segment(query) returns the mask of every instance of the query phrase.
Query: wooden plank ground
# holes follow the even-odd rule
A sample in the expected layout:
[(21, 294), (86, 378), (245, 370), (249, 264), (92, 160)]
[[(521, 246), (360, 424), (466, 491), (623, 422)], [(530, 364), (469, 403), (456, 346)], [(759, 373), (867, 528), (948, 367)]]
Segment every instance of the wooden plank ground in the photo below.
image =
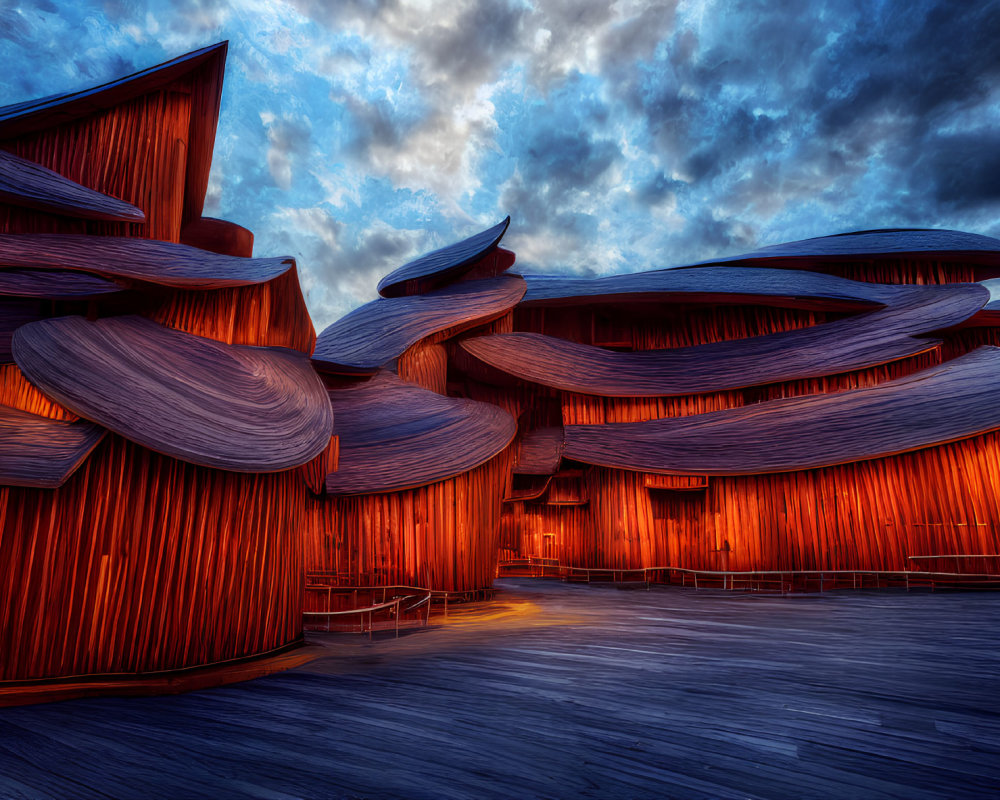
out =
[(94, 699), (0, 710), (0, 797), (118, 798), (255, 797), (477, 798), (490, 797), (952, 798), (997, 796), (1000, 782), (1000, 593), (845, 592), (786, 596), (743, 595), (656, 586), (650, 590), (505, 580), (495, 602), (451, 612), (446, 624), (393, 639), (335, 635), (315, 638), (316, 660), (295, 670), (248, 683), (175, 697)]

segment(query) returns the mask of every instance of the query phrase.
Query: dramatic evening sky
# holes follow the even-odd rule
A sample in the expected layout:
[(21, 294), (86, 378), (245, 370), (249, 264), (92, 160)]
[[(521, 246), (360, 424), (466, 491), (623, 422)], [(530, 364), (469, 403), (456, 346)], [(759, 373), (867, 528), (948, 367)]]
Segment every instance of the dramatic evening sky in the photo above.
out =
[(840, 0), (781, 2), (502, 0), (272, 0), (155, 2), (151, 0), (0, 0), (0, 105), (98, 84), (223, 39), (231, 44), (207, 213), (233, 220), (256, 232), (256, 255), (295, 255), (317, 330), (374, 295), (378, 277), (411, 258), (513, 216), (505, 242), (524, 271), (620, 272), (681, 264), (793, 239), (875, 227), (949, 227), (1000, 237), (1000, 2)]

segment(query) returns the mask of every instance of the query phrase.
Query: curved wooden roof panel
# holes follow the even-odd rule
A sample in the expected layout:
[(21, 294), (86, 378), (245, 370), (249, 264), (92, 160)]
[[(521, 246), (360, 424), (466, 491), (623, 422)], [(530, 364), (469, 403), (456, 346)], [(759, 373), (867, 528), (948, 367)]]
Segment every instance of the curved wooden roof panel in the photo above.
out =
[(899, 256), (918, 257), (934, 257), (1000, 263), (1000, 239), (966, 232), (940, 229), (885, 229), (879, 230), (852, 232), (768, 246), (749, 253), (704, 261), (699, 264), (753, 264), (757, 263), (792, 264), (802, 261), (847, 261)]
[(372, 374), (424, 337), (448, 329), (474, 326), (496, 318), (518, 304), (525, 292), (524, 279), (517, 275), (502, 275), (496, 278), (467, 281), (422, 295), (394, 298), (380, 298), (354, 310), (324, 330), (317, 338), (313, 359), (316, 369), (341, 374)]
[(89, 89), (73, 92), (53, 95), (0, 107), (0, 138), (10, 138), (61, 124), (114, 106), (149, 92), (164, 88), (177, 79), (214, 60), (225, 59), (228, 43), (220, 42), (152, 67)]
[(501, 223), (459, 242), (428, 253), (398, 268), (383, 278), (377, 286), (380, 295), (389, 298), (420, 293), (433, 285), (458, 276), (465, 270), (471, 267), (497, 247), (511, 222), (509, 215)]
[(305, 356), (286, 349), (227, 345), (168, 328), (138, 316), (124, 316), (90, 322), (81, 317), (64, 317), (33, 322), (15, 331), (12, 350), (17, 364), (31, 383), (65, 407), (147, 448), (195, 464), (240, 472), (276, 472), (305, 464), (325, 450), (332, 432), (332, 413), (327, 392)]
[(882, 309), (802, 329), (686, 347), (638, 352), (617, 352), (534, 333), (500, 334), (464, 340), (460, 345), (476, 358), (515, 377), (566, 391), (610, 397), (672, 396), (712, 392), (847, 372), (889, 362), (924, 352), (938, 345), (938, 340), (913, 337), (959, 324), (976, 314), (989, 300), (989, 291), (978, 284), (956, 284), (941, 286), (905, 286), (877, 287), (889, 305)]
[(190, 289), (210, 289), (243, 286), (267, 282), (287, 272), (295, 264), (292, 258), (246, 258), (220, 254), (177, 243), (146, 239), (68, 234), (0, 234), (0, 268), (7, 267), (41, 269), (79, 270), (113, 277), (139, 280), (166, 286)]
[(0, 485), (42, 488), (55, 488), (62, 485), (103, 438), (107, 431), (92, 423), (83, 421), (71, 423), (34, 415), (5, 406), (0, 406)]
[(143, 95), (170, 88), (180, 82), (179, 90), (191, 94), (194, 109), (187, 146), (185, 173), (184, 218), (189, 221), (199, 218), (202, 214), (214, 145), (219, 112), (228, 42), (224, 41), (189, 53), (161, 64), (89, 89), (46, 97), (0, 107), (0, 140), (9, 140), (55, 127), (106, 111)]
[(513, 416), (497, 406), (472, 400), (443, 396), (401, 380), (393, 373), (383, 370), (369, 380), (351, 387), (331, 390), (330, 397), (337, 423), (336, 429), (340, 440), (339, 470), (328, 475), (325, 487), (328, 493), (341, 495), (398, 491), (434, 483), (468, 471), (484, 463), (502, 451), (513, 439), (517, 426)]
[(23, 206), (81, 219), (90, 219), (108, 221), (141, 222), (146, 219), (143, 211), (129, 203), (83, 186), (43, 166), (0, 149), (0, 202)]
[(749, 303), (813, 309), (860, 310), (884, 304), (893, 296), (887, 287), (813, 272), (762, 268), (700, 267), (659, 270), (589, 279), (557, 276), (525, 276), (527, 290), (521, 306), (585, 305), (612, 302), (634, 302), (641, 301), (698, 303)]
[(1000, 348), (983, 347), (945, 364), (872, 387), (837, 393), (789, 398), (698, 415), (629, 423), (565, 427), (565, 456), (582, 462), (623, 469), (668, 474), (740, 475), (795, 471), (879, 458), (963, 439), (1000, 428)]
[(10, 268), (6, 269), (0, 268), (0, 295), (52, 299), (82, 299), (98, 297), (122, 291), (122, 287), (110, 280), (83, 272)]

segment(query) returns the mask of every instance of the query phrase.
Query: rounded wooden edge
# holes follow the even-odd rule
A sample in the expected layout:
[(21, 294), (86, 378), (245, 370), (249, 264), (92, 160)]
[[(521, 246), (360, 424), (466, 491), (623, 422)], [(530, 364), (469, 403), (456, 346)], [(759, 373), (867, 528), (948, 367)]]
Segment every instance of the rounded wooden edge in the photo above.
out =
[(111, 696), (148, 696), (178, 694), (250, 680), (297, 667), (322, 655), (322, 649), (307, 645), (303, 637), (285, 645), (265, 652), (205, 665), (198, 665), (163, 671), (129, 674), (82, 675), (21, 681), (0, 681), (0, 708), (53, 702), (90, 697)]
[[(504, 220), (471, 236), (433, 251), (428, 252), (390, 272), (379, 281), (376, 288), (379, 295), (385, 298), (394, 298), (422, 294), (430, 288), (420, 283), (436, 278), (440, 280), (460, 274), (464, 269), (470, 268), (498, 247), (509, 227), (512, 218), (508, 215)], [(435, 265), (434, 258), (448, 255), (453, 260), (445, 266)], [(463, 249), (478, 239), (484, 240), (481, 246), (473, 250), (467, 251)]]

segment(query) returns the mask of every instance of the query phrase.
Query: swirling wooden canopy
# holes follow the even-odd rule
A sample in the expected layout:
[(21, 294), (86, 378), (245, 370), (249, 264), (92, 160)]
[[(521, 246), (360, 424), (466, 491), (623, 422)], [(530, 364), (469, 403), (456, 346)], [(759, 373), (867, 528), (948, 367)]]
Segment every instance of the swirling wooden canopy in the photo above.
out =
[(872, 294), (888, 302), (886, 308), (806, 328), (765, 335), (678, 348), (637, 352), (618, 352), (535, 333), (508, 333), (463, 340), (461, 347), (480, 360), (518, 378), (567, 391), (611, 397), (674, 396), (725, 390), (846, 372), (902, 359), (938, 347), (940, 340), (915, 336), (958, 325), (976, 314), (989, 300), (989, 290), (977, 284), (954, 284), (942, 286), (873, 286)]
[(116, 278), (131, 279), (164, 286), (191, 289), (211, 289), (251, 285), (267, 282), (282, 275), (294, 266), (294, 260), (289, 257), (265, 258), (249, 258), (220, 254), (177, 243), (145, 239), (67, 234), (0, 234), (0, 267), (41, 269), (78, 270)]
[(89, 299), (116, 293), (122, 291), (122, 287), (113, 281), (89, 273), (61, 270), (8, 268), (0, 270), (0, 295), (8, 296), (53, 299)]
[(942, 258), (967, 262), (1000, 264), (1000, 240), (989, 236), (945, 229), (883, 229), (844, 233), (763, 247), (750, 253), (709, 260), (700, 264), (755, 264), (765, 266), (793, 265), (805, 262), (868, 260), (890, 257)]
[(142, 210), (129, 203), (83, 186), (43, 166), (0, 149), (0, 201), (77, 218), (107, 221), (141, 222), (146, 219)]
[(42, 488), (54, 488), (62, 485), (107, 433), (103, 428), (87, 421), (67, 422), (46, 418), (0, 405), (0, 485)]
[(510, 443), (516, 432), (516, 420), (499, 406), (460, 398), (446, 397), (401, 380), (394, 373), (384, 370), (369, 380), (350, 387), (331, 390), (330, 396), (337, 422), (337, 432), (340, 439), (340, 457), (338, 469), (327, 476), (326, 489), (329, 494), (355, 494), (398, 491), (434, 483), (471, 470), (495, 456)]
[(666, 269), (593, 278), (525, 275), (527, 290), (521, 305), (525, 307), (585, 305), (634, 302), (731, 304), (739, 303), (797, 308), (847, 311), (870, 309), (886, 304), (892, 293), (880, 285), (812, 272), (748, 267), (699, 267)]
[(458, 331), (494, 319), (514, 307), (524, 295), (525, 285), (523, 278), (517, 275), (503, 275), (494, 278), (461, 282), (447, 288), (420, 295), (395, 298), (380, 298), (356, 309), (324, 330), (317, 339), (313, 362), (321, 371), (344, 374), (372, 374), (424, 337), (446, 330)]
[(148, 448), (194, 464), (241, 472), (277, 472), (307, 463), (326, 449), (332, 432), (332, 413), (327, 392), (305, 356), (287, 349), (227, 345), (165, 327), (139, 316), (124, 316), (90, 322), (81, 317), (64, 317), (29, 323), (15, 331), (12, 348), (17, 365), (37, 388), (70, 410)]
[(510, 223), (509, 216), (496, 225), (459, 242), (428, 253), (398, 268), (381, 279), (377, 288), (380, 295), (388, 298), (421, 293), (457, 278), (497, 248)]
[(677, 417), (640, 422), (597, 425), (566, 425), (564, 457), (587, 463), (630, 470), (668, 474), (738, 475), (786, 472), (873, 459), (952, 442), (1000, 428), (1000, 348), (986, 346), (941, 365), (871, 387), (829, 394), (801, 396), (685, 417)]

